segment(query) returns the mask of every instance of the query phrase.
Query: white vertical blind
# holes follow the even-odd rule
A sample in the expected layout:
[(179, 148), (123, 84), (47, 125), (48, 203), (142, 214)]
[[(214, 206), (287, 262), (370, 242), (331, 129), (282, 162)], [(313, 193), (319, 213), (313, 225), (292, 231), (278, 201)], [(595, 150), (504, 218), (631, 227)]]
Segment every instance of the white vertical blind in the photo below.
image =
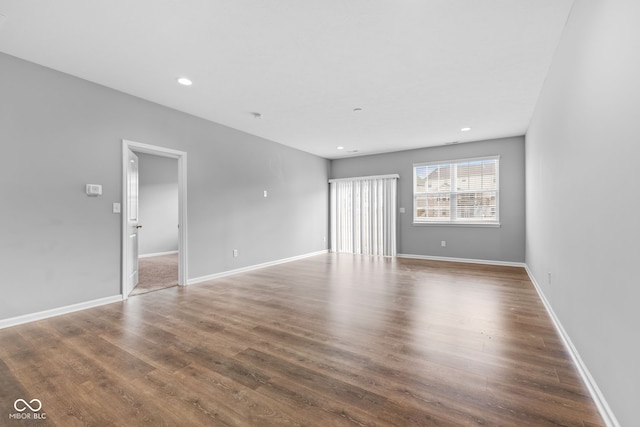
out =
[(330, 180), (331, 214), (331, 252), (342, 252), (358, 254), (392, 256), (396, 256), (396, 215), (397, 181), (398, 175), (364, 177)]

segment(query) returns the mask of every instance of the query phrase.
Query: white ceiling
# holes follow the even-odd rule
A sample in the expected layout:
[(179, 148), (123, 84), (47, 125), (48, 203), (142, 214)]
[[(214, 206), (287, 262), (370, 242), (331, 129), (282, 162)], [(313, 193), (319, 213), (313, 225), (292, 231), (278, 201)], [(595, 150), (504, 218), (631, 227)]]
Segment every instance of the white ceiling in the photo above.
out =
[[(167, 106), (327, 158), (336, 158), (524, 134), (574, 0), (161, 0), (0, 0), (0, 51)], [(175, 79), (187, 75), (195, 84), (182, 88)], [(260, 112), (264, 118), (255, 119), (253, 113)], [(468, 125), (472, 131), (461, 132)]]

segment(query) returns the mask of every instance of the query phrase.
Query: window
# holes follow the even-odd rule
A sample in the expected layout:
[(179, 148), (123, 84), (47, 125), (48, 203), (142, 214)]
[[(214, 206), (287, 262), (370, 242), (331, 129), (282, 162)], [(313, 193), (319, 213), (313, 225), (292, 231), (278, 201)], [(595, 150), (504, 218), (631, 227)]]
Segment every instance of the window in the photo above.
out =
[(414, 164), (413, 180), (414, 184), (414, 224), (475, 224), (498, 225), (499, 217), (498, 201), (499, 185), (499, 156), (441, 162)]

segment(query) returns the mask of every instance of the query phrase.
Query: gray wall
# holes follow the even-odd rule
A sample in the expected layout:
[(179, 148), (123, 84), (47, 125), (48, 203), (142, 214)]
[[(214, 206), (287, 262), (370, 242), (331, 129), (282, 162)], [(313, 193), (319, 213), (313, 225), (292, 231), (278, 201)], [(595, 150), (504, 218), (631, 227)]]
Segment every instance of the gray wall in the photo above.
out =
[(165, 252), (178, 251), (178, 163), (177, 159), (142, 153), (137, 153), (139, 160), (139, 223), (143, 226), (138, 233), (139, 243), (139, 255), (155, 254)]
[[(121, 139), (126, 139), (186, 151), (188, 156), (188, 277), (194, 278), (326, 249), (328, 214), (328, 161), (284, 146), (179, 112), (0, 53), (0, 126), (4, 161), (0, 170), (0, 220), (0, 258), (2, 265), (0, 320), (120, 294), (121, 217), (111, 212), (113, 202), (120, 202), (122, 181)], [(103, 184), (103, 197), (91, 198), (83, 194), (86, 183)], [(232, 250), (239, 249), (239, 257), (233, 259)], [(269, 198), (263, 198), (263, 190), (269, 190)]]
[[(331, 164), (331, 178), (399, 173), (400, 177), (398, 184), (398, 207), (405, 207), (405, 214), (398, 214), (398, 253), (402, 254), (473, 259), (509, 262), (524, 262), (525, 209), (524, 138), (520, 137), (499, 139), (405, 151), (392, 153), (333, 160)], [(412, 175), (414, 163), (480, 157), (500, 154), (500, 227), (455, 226), (435, 225), (412, 225), (413, 187)], [(444, 239), (448, 245), (443, 249), (439, 243)]]
[[(640, 399), (640, 342), (638, 330), (640, 323), (640, 291), (637, 268), (640, 257), (640, 228), (637, 223), (640, 210), (640, 145), (640, 44), (640, 4), (637, 0), (619, 1), (582, 0), (575, 3), (536, 108), (526, 139), (527, 185), (527, 235), (526, 262), (622, 426), (638, 425), (638, 403)], [(552, 272), (551, 284), (547, 279), (547, 272)]]

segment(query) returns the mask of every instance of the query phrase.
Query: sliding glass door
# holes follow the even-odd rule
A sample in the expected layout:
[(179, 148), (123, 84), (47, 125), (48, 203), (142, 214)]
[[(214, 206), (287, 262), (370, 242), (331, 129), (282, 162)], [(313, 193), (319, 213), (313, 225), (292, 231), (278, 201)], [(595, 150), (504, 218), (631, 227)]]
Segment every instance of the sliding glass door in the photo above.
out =
[(331, 252), (342, 252), (358, 254), (392, 256), (396, 255), (396, 226), (397, 175), (362, 177), (330, 180), (331, 214)]

